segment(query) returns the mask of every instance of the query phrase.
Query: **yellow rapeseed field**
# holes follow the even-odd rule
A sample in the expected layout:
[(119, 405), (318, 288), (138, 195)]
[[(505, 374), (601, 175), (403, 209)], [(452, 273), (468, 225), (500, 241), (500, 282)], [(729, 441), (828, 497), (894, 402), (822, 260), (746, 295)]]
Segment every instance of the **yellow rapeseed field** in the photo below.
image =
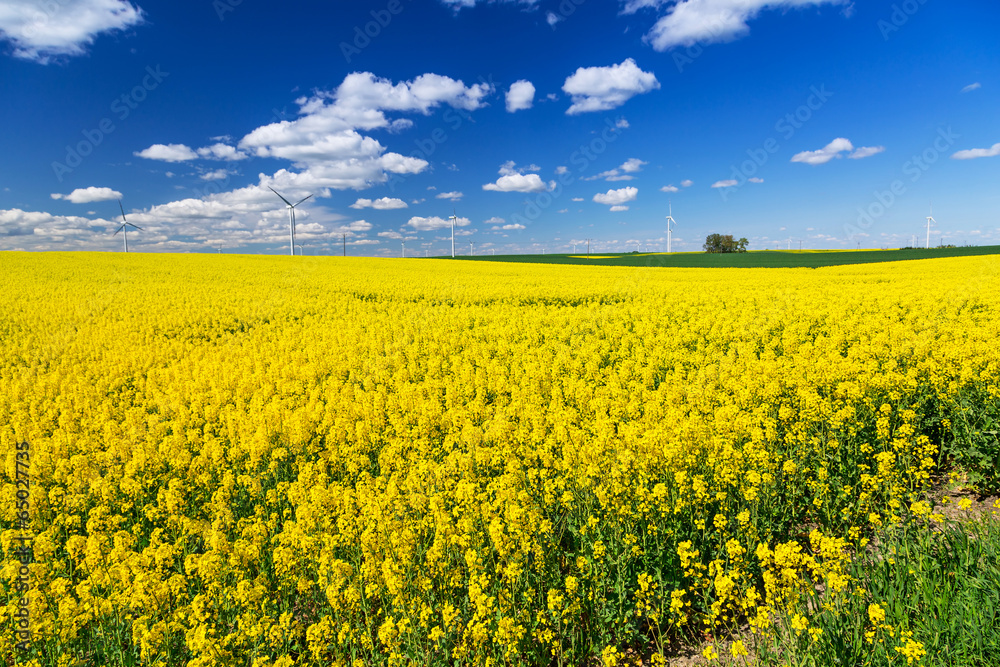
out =
[[(0, 504), (5, 602), (0, 618), (0, 655), (33, 665), (375, 665), (626, 664), (633, 650), (661, 665), (667, 644), (749, 621), (754, 631), (767, 634), (804, 586), (822, 585), (832, 594), (847, 587), (844, 565), (874, 525), (933, 511), (921, 494), (940, 464), (942, 441), (973, 395), (1000, 399), (1000, 263), (990, 256), (813, 269), (649, 269), (377, 259), (4, 253), (0, 258), (0, 446), (5, 457)], [(33, 536), (28, 591), (20, 592), (19, 536)], [(26, 596), (30, 646), (17, 646), (21, 598)], [(30, 490), (17, 483), (20, 446), (30, 461)], [(811, 631), (808, 617), (790, 620), (797, 633)]]

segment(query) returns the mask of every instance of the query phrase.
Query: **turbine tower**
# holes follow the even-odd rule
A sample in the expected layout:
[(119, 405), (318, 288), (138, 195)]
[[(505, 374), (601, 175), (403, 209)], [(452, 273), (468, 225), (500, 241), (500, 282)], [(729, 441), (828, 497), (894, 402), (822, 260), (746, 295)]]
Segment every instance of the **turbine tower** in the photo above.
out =
[(449, 216), (449, 220), (451, 220), (452, 226), (452, 258), (456, 257), (455, 256), (455, 226), (457, 222), (457, 210), (455, 210), (452, 216)]
[(931, 204), (930, 212), (932, 214), (926, 217), (927, 222), (926, 248), (929, 249), (929, 245), (931, 224), (936, 222), (933, 217), (933, 210)]
[(669, 207), (669, 213), (666, 219), (667, 221), (667, 231), (668, 235), (667, 244), (667, 253), (672, 253), (672, 225), (676, 226), (676, 222), (672, 216), (672, 202), (670, 202)]
[(294, 204), (293, 204), (275, 190), (269, 186), (268, 187), (275, 194), (285, 203), (289, 213), (290, 248), (290, 253), (293, 257), (295, 253), (295, 208), (302, 203), (314, 195), (311, 194)]
[(124, 252), (128, 253), (127, 236), (127, 228), (130, 226), (138, 230), (142, 230), (143, 229), (131, 223), (127, 222), (121, 201), (119, 200), (120, 208), (123, 220), (123, 224), (117, 230), (114, 235), (120, 232), (123, 232), (124, 246)]

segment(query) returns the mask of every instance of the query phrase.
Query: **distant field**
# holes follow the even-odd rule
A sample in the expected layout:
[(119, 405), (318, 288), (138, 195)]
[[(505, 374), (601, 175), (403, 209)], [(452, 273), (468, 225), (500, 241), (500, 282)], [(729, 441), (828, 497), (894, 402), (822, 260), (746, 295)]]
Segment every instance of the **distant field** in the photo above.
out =
[(491, 255), (459, 256), (455, 258), (463, 260), (557, 264), (576, 264), (633, 267), (653, 266), (695, 268), (814, 268), (828, 266), (874, 263), (949, 257), (956, 257), (1000, 254), (1000, 245), (941, 249), (834, 251), (756, 251), (739, 254), (677, 253), (669, 254), (604, 253), (587, 257), (578, 253), (570, 254)]

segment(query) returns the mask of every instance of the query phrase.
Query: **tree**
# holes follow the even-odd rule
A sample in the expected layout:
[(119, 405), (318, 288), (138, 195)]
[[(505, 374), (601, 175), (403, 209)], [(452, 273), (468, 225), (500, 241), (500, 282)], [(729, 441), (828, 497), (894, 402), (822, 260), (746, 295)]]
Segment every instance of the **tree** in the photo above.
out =
[(715, 233), (707, 236), (703, 249), (709, 253), (743, 253), (747, 251), (748, 240), (744, 237), (740, 238), (737, 242), (732, 235), (723, 235)]

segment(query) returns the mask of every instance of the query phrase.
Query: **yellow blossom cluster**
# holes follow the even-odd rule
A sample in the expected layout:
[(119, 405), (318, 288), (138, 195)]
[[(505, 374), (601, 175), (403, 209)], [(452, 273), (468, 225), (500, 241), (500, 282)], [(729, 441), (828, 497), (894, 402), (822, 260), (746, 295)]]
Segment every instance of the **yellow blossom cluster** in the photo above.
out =
[[(2, 572), (6, 603), (0, 610), (0, 656), (13, 656), (18, 598), (16, 444), (30, 445), (31, 649), (18, 658), (38, 664), (281, 665), (626, 664), (631, 647), (662, 647), (678, 634), (710, 632), (746, 618), (764, 632), (805, 585), (844, 590), (846, 554), (875, 525), (931, 510), (920, 494), (940, 460), (940, 419), (958, 416), (966, 391), (1000, 400), (1000, 288), (996, 260), (984, 257), (812, 269), (734, 270), (620, 268), (331, 258), (10, 253), (0, 259), (0, 412)], [(918, 660), (921, 647), (903, 643), (900, 655)], [(805, 618), (795, 618), (795, 632), (816, 632)]]

